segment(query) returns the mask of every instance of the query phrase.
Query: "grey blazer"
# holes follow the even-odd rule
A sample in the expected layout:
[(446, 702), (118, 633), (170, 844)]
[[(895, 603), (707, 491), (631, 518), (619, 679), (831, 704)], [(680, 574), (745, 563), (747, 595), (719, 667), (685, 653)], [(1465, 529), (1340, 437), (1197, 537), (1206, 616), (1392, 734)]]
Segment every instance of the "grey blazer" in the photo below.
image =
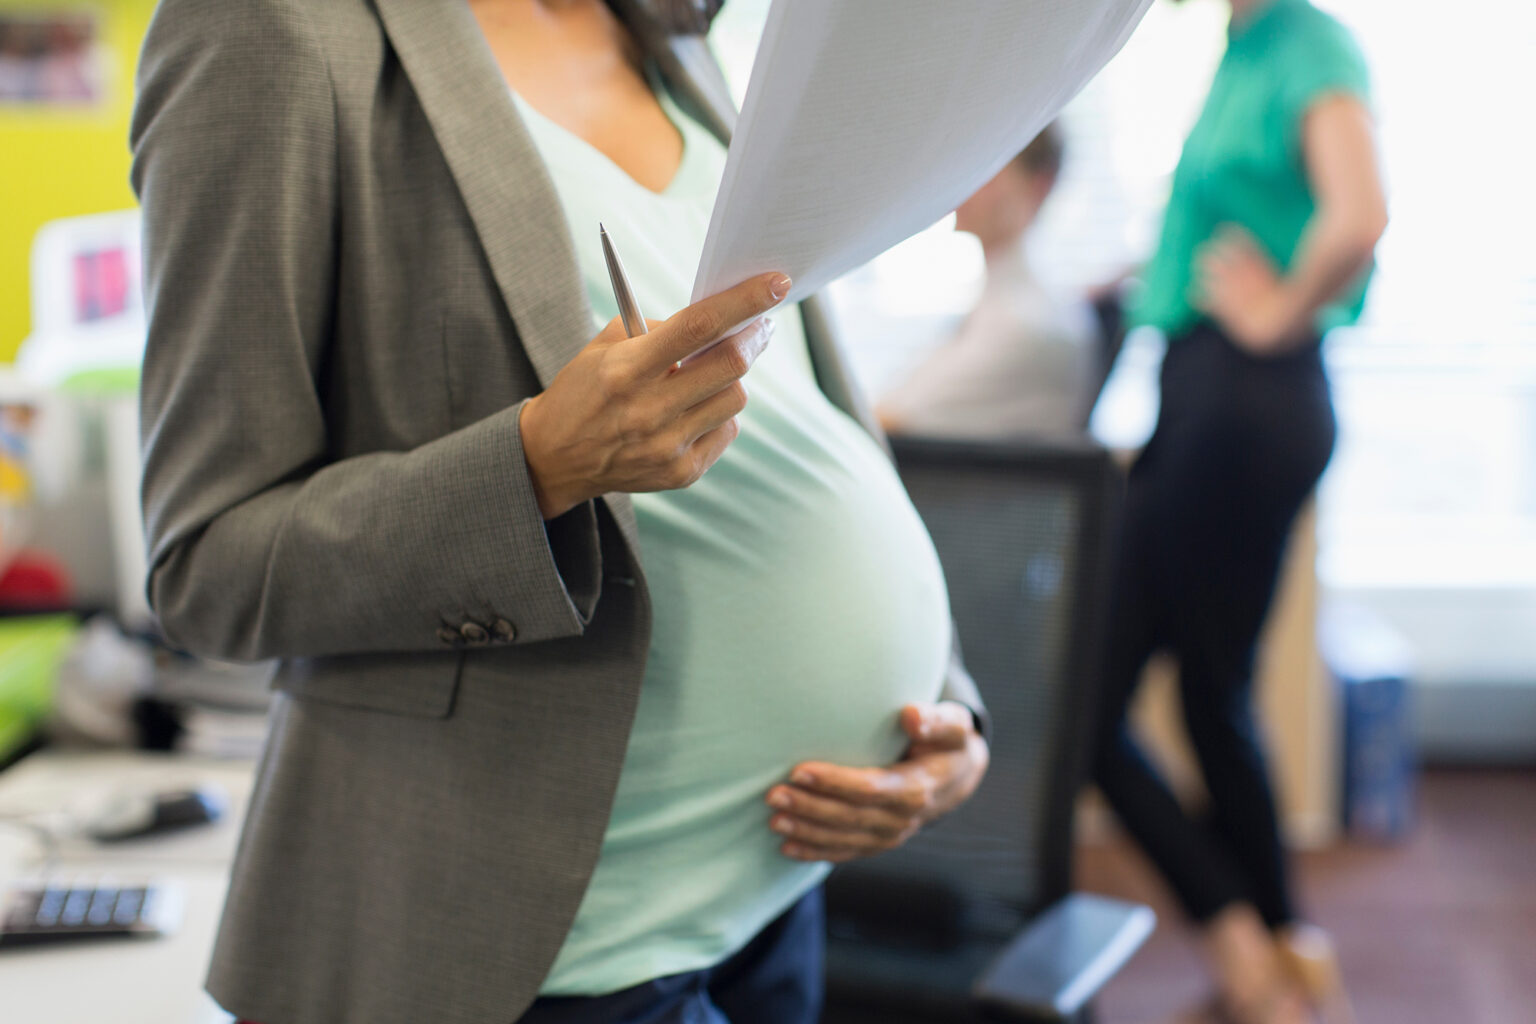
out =
[[(263, 1024), (506, 1024), (530, 1004), (566, 934), (599, 853), (643, 673), (652, 617), (629, 499), (613, 493), (546, 524), (539, 516), (521, 451), (518, 412), (590, 338), (591, 318), (552, 182), (507, 96), (507, 86), (464, 0), (163, 0), (144, 47), (132, 134), (135, 187), (143, 201), (150, 328), (142, 391), (150, 597), (167, 638), (201, 655), (278, 661), (273, 722), (239, 848), (208, 987), (227, 1009)], [(821, 312), (809, 301), (803, 308), (818, 379), (833, 402), (862, 417)], [(674, 92), (718, 109), (717, 75), (672, 59)], [(980, 709), (973, 687), (956, 660), (947, 695)]]

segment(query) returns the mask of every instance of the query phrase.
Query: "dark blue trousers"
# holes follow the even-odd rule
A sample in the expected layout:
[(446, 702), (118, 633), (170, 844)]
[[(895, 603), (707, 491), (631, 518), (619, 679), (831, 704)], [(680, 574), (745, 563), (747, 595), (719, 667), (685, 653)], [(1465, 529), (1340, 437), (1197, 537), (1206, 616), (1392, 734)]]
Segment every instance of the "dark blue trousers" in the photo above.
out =
[(538, 999), (516, 1024), (816, 1024), (822, 1005), (825, 932), (822, 890), (818, 887), (769, 925), (738, 953), (709, 969), (660, 978), (608, 995), (593, 997), (547, 997)]

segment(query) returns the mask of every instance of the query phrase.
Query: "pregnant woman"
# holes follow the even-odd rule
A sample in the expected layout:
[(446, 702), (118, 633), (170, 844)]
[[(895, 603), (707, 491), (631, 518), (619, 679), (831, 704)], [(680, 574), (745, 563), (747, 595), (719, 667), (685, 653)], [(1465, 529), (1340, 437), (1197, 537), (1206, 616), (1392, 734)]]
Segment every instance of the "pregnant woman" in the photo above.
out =
[[(164, 0), (143, 51), (133, 179), (144, 203), (151, 326), (142, 393), (151, 598), (168, 639), (202, 655), (276, 661), (273, 721), (232, 878), (208, 987), (229, 1011), (262, 1024), (709, 1022), (811, 1024), (819, 1004), (819, 885), (831, 863), (890, 848), (969, 797), (987, 767), (976, 691), (954, 658), (944, 583), (930, 543), (844, 375), (815, 301), (783, 308), (788, 279), (769, 273), (690, 306), (689, 292), (723, 165), (728, 106), (714, 67), (695, 61), (711, 5), (580, 0)], [(642, 308), (669, 316), (633, 340), (620, 329), (598, 241), (601, 220), (621, 249)]]

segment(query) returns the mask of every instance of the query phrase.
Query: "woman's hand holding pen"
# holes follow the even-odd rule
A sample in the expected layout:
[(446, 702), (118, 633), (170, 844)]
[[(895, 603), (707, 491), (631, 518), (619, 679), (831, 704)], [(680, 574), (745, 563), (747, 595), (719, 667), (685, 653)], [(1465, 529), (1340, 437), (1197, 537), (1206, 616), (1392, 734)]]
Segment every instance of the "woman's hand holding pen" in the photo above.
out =
[(741, 380), (767, 345), (772, 327), (762, 316), (787, 296), (791, 283), (783, 274), (764, 274), (686, 308), (665, 321), (650, 323), (650, 333), (629, 339), (616, 318), (556, 376), (543, 393), (525, 403), (519, 419), (525, 456), (543, 517), (552, 519), (587, 500), (609, 492), (648, 492), (690, 486), (716, 461), (738, 434), (735, 417), (745, 408), (748, 394)]

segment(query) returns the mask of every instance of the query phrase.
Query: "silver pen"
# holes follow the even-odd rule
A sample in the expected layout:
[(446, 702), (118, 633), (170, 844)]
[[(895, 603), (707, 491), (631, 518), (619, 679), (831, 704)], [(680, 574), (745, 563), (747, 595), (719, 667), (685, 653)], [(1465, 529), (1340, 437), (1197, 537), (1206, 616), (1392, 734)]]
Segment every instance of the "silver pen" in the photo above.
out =
[(606, 262), (621, 319), (628, 337), (632, 338), (649, 333), (646, 322), (627, 279), (621, 262), (604, 227), (600, 222), (600, 236)]

